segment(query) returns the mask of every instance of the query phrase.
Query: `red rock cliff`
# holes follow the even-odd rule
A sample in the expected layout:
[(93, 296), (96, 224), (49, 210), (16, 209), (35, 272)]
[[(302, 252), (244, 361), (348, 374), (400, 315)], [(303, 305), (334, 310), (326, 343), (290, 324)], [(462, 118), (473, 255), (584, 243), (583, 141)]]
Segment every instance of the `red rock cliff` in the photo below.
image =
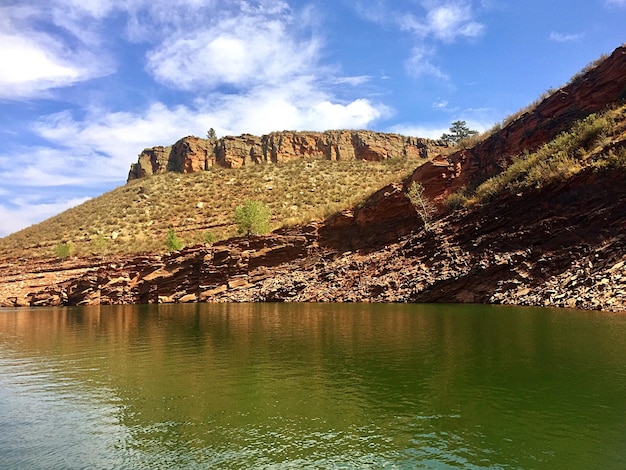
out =
[(422, 182), (426, 189), (427, 196), (442, 202), (447, 195), (470, 183), (483, 180), (500, 171), (502, 162), (527, 150), (531, 151), (550, 141), (560, 133), (570, 128), (573, 123), (593, 113), (601, 111), (626, 99), (626, 46), (620, 46), (610, 56), (585, 73), (580, 74), (568, 84), (557, 90), (538, 104), (522, 114), (500, 130), (470, 149), (458, 151), (447, 157), (441, 156), (415, 170), (412, 179)]
[(205, 170), (214, 165), (230, 168), (235, 168), (263, 162), (281, 162), (299, 158), (316, 158), (334, 160), (358, 160), (379, 161), (394, 157), (402, 157), (427, 158), (440, 152), (445, 145), (440, 142), (427, 139), (367, 131), (346, 131), (300, 132), (284, 131), (271, 133), (260, 137), (248, 134), (237, 136), (227, 136), (216, 140), (206, 139), (190, 136), (181, 139), (172, 146), (164, 147), (160, 146), (146, 149), (140, 154), (137, 163), (132, 164), (128, 177), (128, 181), (149, 175), (172, 171), (182, 173), (189, 173)]

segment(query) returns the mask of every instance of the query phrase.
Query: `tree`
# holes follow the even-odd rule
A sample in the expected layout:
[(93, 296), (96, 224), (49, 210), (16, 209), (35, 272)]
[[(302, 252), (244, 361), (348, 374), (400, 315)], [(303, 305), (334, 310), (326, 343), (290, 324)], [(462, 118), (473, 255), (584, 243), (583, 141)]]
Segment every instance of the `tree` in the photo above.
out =
[(213, 140), (217, 139), (217, 135), (215, 130), (211, 127), (207, 132), (207, 138), (211, 140)]
[(269, 224), (271, 215), (270, 210), (263, 202), (247, 199), (244, 203), (236, 208), (234, 218), (238, 228), (238, 233), (248, 236), (254, 234), (263, 234), (269, 232), (270, 228)]
[(424, 223), (424, 229), (428, 231), (430, 227), (430, 222), (434, 213), (435, 213), (436, 209), (434, 205), (424, 194), (424, 189), (423, 185), (417, 182), (413, 181), (407, 190), (406, 195), (414, 207), (418, 215)]
[(173, 228), (171, 227), (167, 231), (166, 245), (169, 251), (179, 251), (184, 247), (184, 243), (178, 238)]
[(449, 144), (455, 145), (459, 144), (463, 140), (467, 138), (478, 134), (478, 132), (474, 130), (468, 128), (465, 121), (460, 120), (452, 123), (451, 127), (449, 129), (451, 134), (443, 133), (441, 139), (442, 140)]

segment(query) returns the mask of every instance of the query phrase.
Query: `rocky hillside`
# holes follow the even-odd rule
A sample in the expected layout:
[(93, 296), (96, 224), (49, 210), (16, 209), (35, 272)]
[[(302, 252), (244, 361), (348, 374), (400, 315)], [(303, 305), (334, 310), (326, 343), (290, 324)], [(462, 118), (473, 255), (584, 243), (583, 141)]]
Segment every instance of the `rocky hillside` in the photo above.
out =
[[(626, 48), (620, 47), (610, 56), (473, 147), (421, 164), (407, 179), (386, 185), (357, 207), (340, 212), (322, 222), (277, 231), (266, 237), (235, 238), (210, 246), (197, 245), (171, 254), (8, 263), (0, 267), (0, 304), (5, 306), (220, 301), (365, 301), (388, 302), (480, 302), (569, 307), (626, 312), (626, 84)], [(405, 194), (413, 180), (425, 185), (428, 197), (440, 203), (439, 212), (427, 231)], [(453, 193), (464, 198), (454, 211), (444, 204)]]
[(472, 186), (499, 172), (510, 162), (512, 158), (525, 152), (534, 150), (570, 128), (574, 122), (626, 100), (626, 46), (620, 46), (610, 56), (600, 61), (584, 73), (579, 73), (566, 85), (560, 88), (542, 100), (521, 111), (515, 119), (471, 148), (459, 150), (448, 156), (442, 155), (416, 169), (413, 179), (423, 182), (431, 198), (442, 201), (450, 194), (465, 186)]
[(185, 137), (171, 146), (160, 146), (146, 149), (139, 155), (138, 162), (132, 165), (128, 177), (128, 181), (151, 175), (168, 172), (191, 173), (206, 170), (214, 166), (220, 166), (226, 168), (239, 168), (247, 165), (267, 162), (278, 163), (295, 159), (312, 158), (340, 161), (349, 160), (381, 161), (391, 158), (426, 159), (440, 153), (447, 146), (439, 141), (399, 135), (366, 131), (284, 132), (271, 133), (260, 137), (248, 134), (237, 136), (229, 136), (218, 139), (203, 139), (192, 136)]

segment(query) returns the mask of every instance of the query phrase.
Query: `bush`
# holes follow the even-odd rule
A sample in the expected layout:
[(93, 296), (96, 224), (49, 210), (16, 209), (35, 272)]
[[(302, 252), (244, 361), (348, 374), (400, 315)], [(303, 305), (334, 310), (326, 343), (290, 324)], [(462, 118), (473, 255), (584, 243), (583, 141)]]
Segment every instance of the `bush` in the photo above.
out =
[(65, 259), (72, 256), (75, 250), (73, 243), (69, 242), (60, 242), (55, 248), (55, 255), (60, 259)]
[(468, 201), (468, 197), (466, 193), (466, 188), (464, 187), (459, 190), (453, 193), (449, 194), (444, 203), (444, 205), (448, 210), (452, 211), (456, 209), (464, 207)]
[(184, 246), (183, 242), (178, 238), (173, 228), (170, 227), (167, 233), (166, 244), (168, 250), (173, 251), (177, 251), (183, 248)]
[(99, 232), (96, 237), (92, 240), (92, 244), (93, 248), (96, 252), (100, 254), (104, 254), (107, 252), (108, 246), (108, 241), (107, 239), (102, 232)]
[(216, 241), (216, 237), (210, 232), (206, 232), (204, 238), (204, 243), (208, 245), (211, 245)]
[(271, 214), (269, 209), (263, 202), (247, 199), (244, 204), (237, 207), (235, 211), (235, 221), (237, 228), (239, 234), (244, 234), (248, 236), (252, 234), (261, 234), (268, 233), (270, 229), (269, 224)]

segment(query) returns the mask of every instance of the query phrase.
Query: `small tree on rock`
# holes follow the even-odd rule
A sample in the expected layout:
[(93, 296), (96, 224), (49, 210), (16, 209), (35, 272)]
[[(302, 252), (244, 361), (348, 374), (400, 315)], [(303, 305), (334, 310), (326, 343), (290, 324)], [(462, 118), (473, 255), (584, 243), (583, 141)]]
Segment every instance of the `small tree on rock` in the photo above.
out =
[(424, 194), (424, 189), (423, 185), (417, 182), (413, 181), (407, 190), (406, 195), (414, 207), (418, 215), (424, 224), (424, 229), (428, 231), (430, 227), (430, 223), (436, 210), (435, 206)]
[(237, 207), (235, 211), (235, 222), (238, 228), (238, 233), (248, 236), (255, 234), (261, 234), (268, 233), (270, 229), (270, 225), (269, 225), (271, 214), (270, 210), (263, 202), (247, 199), (244, 204)]
[(477, 130), (472, 130), (467, 126), (465, 121), (459, 120), (452, 123), (451, 127), (449, 129), (451, 134), (443, 133), (441, 139), (442, 140), (449, 144), (456, 145), (465, 139), (478, 134)]
[(215, 140), (217, 139), (217, 135), (215, 130), (211, 126), (207, 132), (207, 139), (211, 140)]

